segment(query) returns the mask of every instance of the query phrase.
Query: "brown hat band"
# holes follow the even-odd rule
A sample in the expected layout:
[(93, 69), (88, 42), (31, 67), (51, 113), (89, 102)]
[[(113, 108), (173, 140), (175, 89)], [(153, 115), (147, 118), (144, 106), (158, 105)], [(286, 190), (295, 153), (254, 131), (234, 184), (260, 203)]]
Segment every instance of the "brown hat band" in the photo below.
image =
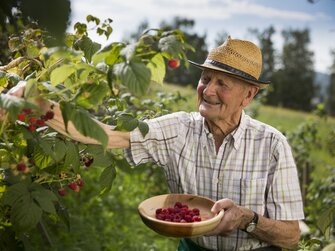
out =
[(227, 71), (245, 78), (251, 80), (257, 80), (256, 78), (249, 74), (243, 71), (237, 69), (228, 65), (222, 63), (214, 60), (211, 60), (207, 59), (206, 61), (205, 59), (205, 64), (209, 64)]

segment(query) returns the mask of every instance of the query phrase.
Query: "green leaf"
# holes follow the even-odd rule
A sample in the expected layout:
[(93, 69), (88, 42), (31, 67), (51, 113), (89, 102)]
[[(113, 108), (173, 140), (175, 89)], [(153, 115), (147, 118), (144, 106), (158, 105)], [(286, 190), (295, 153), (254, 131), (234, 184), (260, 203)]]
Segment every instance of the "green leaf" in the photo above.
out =
[(114, 65), (114, 72), (117, 77), (121, 80), (122, 84), (126, 85), (129, 89), (131, 91), (139, 95), (145, 93), (150, 84), (151, 74), (150, 70), (146, 67), (146, 65), (140, 62), (133, 62), (133, 61), (129, 63), (128, 64), (124, 62), (117, 64)]
[(21, 201), (18, 201), (18, 202), (14, 204), (11, 210), (11, 221), (13, 225), (17, 230), (22, 231), (26, 231), (35, 228), (36, 224), (40, 221), (42, 214), (42, 209), (30, 198), (25, 198)]
[(40, 169), (42, 169), (46, 168), (54, 162), (52, 157), (50, 155), (46, 155), (44, 151), (46, 149), (42, 149), (41, 147), (35, 147), (34, 152), (32, 156), (33, 159), (36, 166), (37, 167)]
[(75, 42), (74, 47), (75, 49), (79, 49), (83, 51), (84, 53), (85, 58), (89, 61), (87, 62), (91, 62), (92, 57), (96, 52), (100, 50), (101, 46), (101, 45), (97, 43), (92, 41), (89, 37), (85, 36), (84, 35), (81, 39)]
[(80, 164), (79, 151), (77, 145), (72, 142), (68, 141), (66, 141), (66, 153), (64, 161), (64, 167), (68, 168), (66, 169), (70, 169), (72, 168), (77, 174), (79, 171)]
[(86, 84), (82, 85), (78, 94), (75, 99), (77, 105), (81, 106), (88, 109), (97, 108), (97, 105), (100, 104), (108, 91), (107, 83), (100, 82), (99, 84)]
[(62, 83), (77, 70), (75, 65), (71, 65), (65, 64), (66, 65), (61, 65), (61, 66), (57, 68), (52, 71), (50, 77), (50, 81), (53, 86), (55, 86)]
[(41, 185), (32, 183), (30, 187), (30, 190), (32, 190), (31, 195), (32, 197), (42, 210), (48, 213), (56, 214), (56, 212), (54, 202), (57, 201), (58, 201), (58, 199), (55, 194), (51, 191), (42, 187)]
[(131, 131), (135, 129), (139, 124), (139, 121), (130, 114), (121, 114), (118, 118), (117, 125), (117, 129), (122, 129), (127, 131)]
[(84, 110), (81, 110), (77, 109), (72, 115), (72, 116), (71, 120), (78, 131), (85, 136), (87, 136), (95, 139), (102, 144), (103, 147), (106, 148), (108, 142), (108, 138), (106, 132), (93, 120), (88, 112)]
[(13, 206), (16, 201), (21, 199), (21, 197), (28, 196), (28, 188), (26, 183), (25, 183), (19, 182), (21, 183), (18, 183), (8, 187), (3, 196), (2, 201), (3, 199), (3, 204), (11, 206)]
[(165, 37), (162, 37), (159, 41), (159, 42), (158, 46), (161, 51), (170, 54), (172, 57), (177, 58), (179, 53), (183, 52), (182, 51), (183, 45), (181, 41), (177, 39), (177, 36), (173, 35), (169, 35)]
[(22, 78), (18, 75), (14, 73), (7, 73), (6, 76), (7, 80), (11, 82), (13, 83), (11, 84), (17, 85), (21, 80), (22, 82)]
[(26, 183), (21, 182), (8, 187), (3, 197), (3, 203), (11, 206), (11, 221), (13, 225), (17, 230), (21, 231), (25, 231), (35, 227), (41, 218), (42, 212), (41, 208), (35, 203), (31, 195), (30, 190), (33, 186)]
[(317, 222), (317, 225), (322, 232), (323, 233), (325, 234), (327, 230), (331, 225), (333, 222), (335, 218), (335, 206), (333, 206), (325, 210), (319, 214), (319, 218)]
[(106, 167), (110, 165), (113, 160), (113, 157), (110, 152), (106, 151), (105, 150), (102, 146), (98, 145), (88, 145), (86, 149), (85, 150), (86, 153), (88, 153), (93, 156), (93, 161), (92, 166), (99, 167)]
[(149, 132), (149, 128), (148, 124), (142, 121), (139, 121), (138, 127), (143, 137), (145, 137), (145, 135)]
[(137, 44), (133, 43), (135, 44), (130, 44), (123, 48), (122, 49), (120, 53), (120, 55), (124, 57), (127, 62), (132, 61), (134, 57), (136, 54)]
[(157, 83), (162, 84), (166, 73), (166, 69), (164, 59), (162, 55), (160, 54), (156, 54), (147, 65), (151, 72), (151, 80)]
[(9, 117), (12, 121), (15, 121), (17, 118), (18, 113), (24, 108), (30, 108), (35, 109), (36, 107), (35, 105), (25, 101), (26, 100), (10, 95), (0, 94), (0, 108), (3, 108), (8, 111)]
[(68, 122), (71, 120), (72, 116), (75, 111), (75, 106), (72, 104), (68, 102), (63, 101), (59, 101), (61, 102), (59, 103), (62, 114), (62, 116), (64, 121), (66, 132), (67, 130)]
[(113, 182), (116, 176), (116, 171), (114, 166), (107, 166), (103, 171), (100, 176), (100, 184), (102, 188), (100, 192), (100, 195), (102, 195), (108, 192), (109, 192), (112, 187)]

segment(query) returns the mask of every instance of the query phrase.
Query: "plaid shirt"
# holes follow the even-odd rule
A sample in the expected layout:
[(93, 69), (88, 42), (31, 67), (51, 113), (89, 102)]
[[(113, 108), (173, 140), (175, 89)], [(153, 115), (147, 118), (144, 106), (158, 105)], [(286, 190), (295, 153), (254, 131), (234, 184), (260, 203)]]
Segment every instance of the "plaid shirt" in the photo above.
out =
[[(237, 204), (255, 211), (259, 214), (272, 219), (281, 220), (298, 220), (304, 218), (303, 207), (296, 166), (287, 140), (281, 133), (272, 127), (251, 118), (243, 112), (241, 117), (240, 124), (233, 132), (226, 136), (217, 154), (216, 154), (214, 138), (205, 125), (203, 117), (198, 113), (178, 112), (147, 121), (149, 125), (149, 132), (144, 139), (138, 129), (131, 132), (130, 149), (125, 150), (127, 160), (132, 164), (136, 165), (147, 162), (153, 162), (164, 168), (166, 179), (171, 193), (184, 193), (200, 195), (210, 198), (215, 201), (224, 198), (230, 198)], [(215, 250), (248, 250), (269, 245), (254, 238), (243, 231), (237, 230), (227, 237), (217, 236), (191, 238), (194, 242), (205, 248)]]

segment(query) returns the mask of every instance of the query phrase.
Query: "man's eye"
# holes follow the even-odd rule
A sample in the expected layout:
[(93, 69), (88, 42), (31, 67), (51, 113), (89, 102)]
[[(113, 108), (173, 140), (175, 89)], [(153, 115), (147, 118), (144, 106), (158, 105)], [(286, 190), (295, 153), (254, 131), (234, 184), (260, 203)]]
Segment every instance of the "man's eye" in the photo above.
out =
[(210, 78), (208, 77), (203, 77), (202, 81), (205, 85), (206, 84), (210, 81)]

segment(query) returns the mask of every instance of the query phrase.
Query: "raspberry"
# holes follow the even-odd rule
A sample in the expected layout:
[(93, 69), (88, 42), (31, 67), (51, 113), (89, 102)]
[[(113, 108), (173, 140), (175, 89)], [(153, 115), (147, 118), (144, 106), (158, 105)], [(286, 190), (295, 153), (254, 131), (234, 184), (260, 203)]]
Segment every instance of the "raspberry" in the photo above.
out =
[(58, 194), (62, 197), (64, 197), (66, 194), (66, 189), (65, 188), (61, 188), (58, 190)]
[(36, 124), (36, 118), (32, 117), (29, 118), (29, 123), (32, 125)]
[(40, 119), (37, 119), (36, 122), (37, 125), (40, 126), (44, 126), (45, 124), (44, 120)]
[(49, 111), (47, 112), (46, 112), (45, 116), (46, 120), (50, 120), (53, 119), (54, 115), (54, 112), (53, 111)]
[(27, 168), (28, 167), (24, 164), (26, 163), (21, 163), (23, 162), (17, 164), (17, 170), (20, 171), (24, 172)]
[(23, 121), (25, 120), (26, 114), (24, 113), (19, 113), (18, 116), (18, 120)]
[(85, 183), (83, 179), (79, 179), (77, 182), (77, 183), (79, 187), (83, 187), (85, 184)]
[(36, 130), (36, 126), (32, 124), (31, 123), (28, 127), (28, 130), (31, 132), (35, 132)]
[(180, 61), (177, 59), (172, 59), (168, 60), (168, 66), (172, 69), (178, 68), (180, 65)]
[(70, 189), (76, 192), (79, 192), (80, 190), (80, 188), (76, 182), (71, 182), (68, 186)]
[(24, 111), (23, 112), (26, 114), (32, 114), (33, 112), (31, 108), (26, 108), (22, 110)]
[(188, 205), (184, 204), (180, 202), (176, 202), (173, 208), (172, 207), (164, 208), (157, 208), (156, 211), (156, 218), (160, 220), (184, 223), (189, 222), (197, 222), (201, 221), (200, 212), (201, 211), (197, 208), (189, 209)]

